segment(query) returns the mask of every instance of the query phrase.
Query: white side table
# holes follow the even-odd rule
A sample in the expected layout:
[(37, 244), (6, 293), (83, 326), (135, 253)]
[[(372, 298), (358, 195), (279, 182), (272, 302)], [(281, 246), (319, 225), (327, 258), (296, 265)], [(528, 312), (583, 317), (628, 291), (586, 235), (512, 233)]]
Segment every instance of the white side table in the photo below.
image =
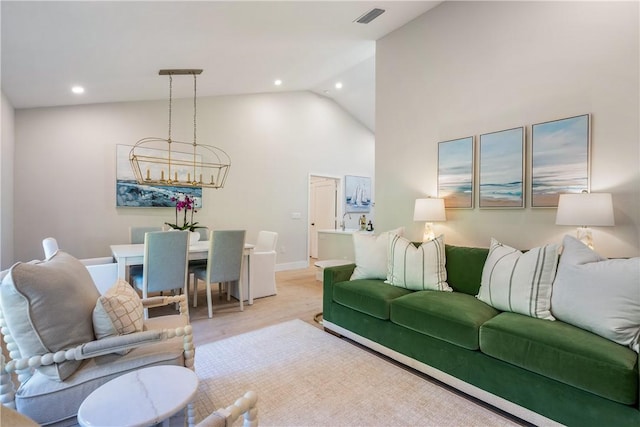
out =
[[(84, 427), (113, 426), (149, 426), (166, 420), (190, 404), (197, 390), (198, 384), (198, 379), (195, 373), (190, 369), (178, 366), (154, 366), (131, 372), (116, 378), (106, 383), (94, 391), (84, 400), (79, 409), (77, 417), (79, 424)], [(191, 425), (193, 419), (192, 414), (187, 414)]]

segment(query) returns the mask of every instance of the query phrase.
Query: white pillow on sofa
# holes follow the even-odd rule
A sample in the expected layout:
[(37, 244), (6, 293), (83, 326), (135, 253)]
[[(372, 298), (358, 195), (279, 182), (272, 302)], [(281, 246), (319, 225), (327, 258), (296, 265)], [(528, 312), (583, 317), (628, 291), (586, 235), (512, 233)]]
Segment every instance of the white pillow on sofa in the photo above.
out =
[(386, 283), (399, 287), (414, 290), (424, 290), (453, 291), (446, 282), (447, 274), (445, 266), (445, 247), (442, 235), (431, 241), (422, 243), (418, 248), (406, 238), (397, 235), (391, 237), (389, 244), (389, 264)]
[(640, 258), (618, 259), (608, 259), (599, 255), (574, 237), (566, 235), (563, 241), (563, 250), (559, 263), (557, 276), (553, 285), (552, 312), (557, 319), (589, 331), (623, 345), (627, 346), (640, 353)]
[(376, 236), (370, 234), (354, 233), (353, 238), (355, 261), (356, 266), (351, 276), (350, 280), (363, 279), (381, 279), (383, 280), (387, 278), (388, 260), (388, 247), (390, 236), (399, 235), (403, 235), (404, 231), (404, 227), (400, 227), (380, 234)]
[(552, 287), (556, 272), (558, 260), (559, 245), (553, 244), (535, 248), (524, 253), (518, 250), (503, 244), (492, 238), (489, 253), (482, 271), (481, 285), (477, 298), (497, 309), (549, 320), (555, 320), (550, 311)]

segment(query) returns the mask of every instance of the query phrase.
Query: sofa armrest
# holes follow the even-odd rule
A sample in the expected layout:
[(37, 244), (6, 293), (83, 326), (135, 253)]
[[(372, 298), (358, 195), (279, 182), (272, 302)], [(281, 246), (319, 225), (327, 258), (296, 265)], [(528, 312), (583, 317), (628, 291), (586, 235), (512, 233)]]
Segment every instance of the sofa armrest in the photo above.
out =
[(355, 264), (347, 264), (338, 266), (325, 268), (323, 275), (323, 319), (331, 321), (332, 319), (331, 306), (334, 284), (340, 282), (349, 280), (355, 268)]

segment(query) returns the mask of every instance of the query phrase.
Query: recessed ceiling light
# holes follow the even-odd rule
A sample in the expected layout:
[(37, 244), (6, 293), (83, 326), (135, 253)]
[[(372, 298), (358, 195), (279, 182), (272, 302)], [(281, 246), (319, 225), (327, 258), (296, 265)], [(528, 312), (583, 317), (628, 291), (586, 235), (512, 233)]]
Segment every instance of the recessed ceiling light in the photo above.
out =
[(338, 89), (342, 89), (343, 85), (341, 82), (337, 82), (335, 85), (335, 88)]
[(84, 93), (85, 89), (81, 86), (73, 86), (71, 89), (74, 94), (80, 94)]
[(282, 84), (282, 80), (278, 79), (277, 78), (274, 82), (274, 83), (276, 86), (280, 86)]

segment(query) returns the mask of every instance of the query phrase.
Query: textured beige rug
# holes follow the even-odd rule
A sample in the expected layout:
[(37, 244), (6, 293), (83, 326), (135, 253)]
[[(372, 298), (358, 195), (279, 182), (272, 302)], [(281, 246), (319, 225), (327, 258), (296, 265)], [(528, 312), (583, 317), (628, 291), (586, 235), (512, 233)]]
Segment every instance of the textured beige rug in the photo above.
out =
[(198, 347), (196, 351), (195, 369), (200, 381), (199, 389), (195, 406), (198, 422), (215, 409), (229, 405), (250, 389), (258, 393), (258, 418), (261, 426), (511, 426), (517, 424), (444, 388), (430, 382), (351, 343), (333, 336), (300, 320), (294, 320)]

